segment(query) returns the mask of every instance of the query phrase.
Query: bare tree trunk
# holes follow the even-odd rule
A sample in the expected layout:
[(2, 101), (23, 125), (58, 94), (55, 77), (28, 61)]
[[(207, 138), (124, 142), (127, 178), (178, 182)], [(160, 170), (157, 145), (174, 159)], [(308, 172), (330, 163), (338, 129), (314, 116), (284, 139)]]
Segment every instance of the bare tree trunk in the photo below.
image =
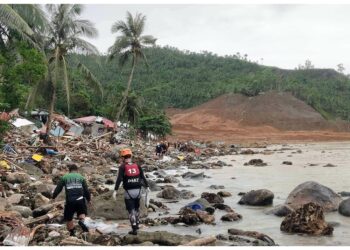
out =
[(127, 100), (128, 94), (130, 90), (131, 86), (132, 78), (133, 80), (133, 75), (136, 64), (136, 57), (133, 58), (133, 63), (131, 72), (129, 78), (126, 91), (125, 91), (120, 104), (116, 118), (116, 122), (120, 121), (119, 120)]
[(54, 107), (56, 99), (56, 89), (53, 83), (51, 81), (52, 87), (52, 94), (50, 102), (49, 110), (49, 114), (48, 119), (46, 125), (47, 126), (46, 129), (46, 133), (49, 137), (49, 133), (51, 128), (52, 118), (54, 111)]

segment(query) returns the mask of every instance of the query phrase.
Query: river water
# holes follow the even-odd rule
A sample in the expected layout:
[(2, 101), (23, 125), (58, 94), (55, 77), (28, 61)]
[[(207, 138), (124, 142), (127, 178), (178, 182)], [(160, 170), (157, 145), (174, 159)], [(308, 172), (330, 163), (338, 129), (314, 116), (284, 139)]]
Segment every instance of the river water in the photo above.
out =
[[(211, 158), (210, 161), (221, 160), (234, 166), (226, 166), (221, 169), (203, 170), (188, 170), (197, 173), (204, 171), (206, 175), (212, 177), (201, 180), (181, 180), (181, 184), (193, 186), (184, 188), (190, 190), (197, 196), (191, 200), (181, 200), (177, 203), (169, 203), (165, 204), (171, 209), (168, 216), (175, 215), (181, 207), (199, 198), (202, 192), (217, 192), (221, 190), (210, 190), (209, 185), (225, 185), (225, 191), (232, 192), (232, 196), (224, 199), (226, 204), (243, 216), (243, 220), (236, 222), (223, 222), (219, 219), (226, 213), (219, 210), (215, 210), (216, 225), (182, 226), (171, 225), (145, 228), (146, 231), (166, 230), (174, 233), (198, 235), (195, 231), (200, 228), (202, 232), (201, 236), (221, 234), (227, 234), (227, 229), (232, 228), (255, 231), (267, 234), (274, 239), (277, 244), (286, 246), (307, 245), (350, 245), (350, 218), (342, 216), (337, 212), (326, 213), (326, 221), (338, 223), (332, 236), (315, 237), (285, 234), (279, 230), (283, 218), (272, 215), (266, 215), (263, 211), (271, 207), (257, 207), (245, 206), (237, 204), (240, 198), (237, 194), (241, 192), (247, 192), (254, 189), (270, 189), (275, 195), (273, 205), (278, 205), (284, 203), (289, 193), (298, 185), (306, 181), (315, 181), (330, 188), (336, 192), (350, 191), (350, 169), (349, 162), (350, 142), (335, 143), (317, 143), (282, 145), (272, 145), (266, 149), (273, 151), (271, 155), (261, 154), (265, 149), (252, 149), (261, 153), (252, 155), (233, 155)], [(260, 158), (269, 165), (265, 167), (243, 166), (243, 164), (254, 158)], [(167, 201), (155, 197), (157, 192), (152, 192), (151, 197), (165, 202)], [(283, 165), (282, 161), (291, 161), (294, 165)], [(149, 213), (150, 217), (162, 216), (157, 213)], [(337, 167), (322, 167), (329, 163)], [(312, 167), (308, 164), (318, 164)], [(298, 150), (303, 151), (298, 154)], [(179, 173), (184, 171), (179, 169)]]

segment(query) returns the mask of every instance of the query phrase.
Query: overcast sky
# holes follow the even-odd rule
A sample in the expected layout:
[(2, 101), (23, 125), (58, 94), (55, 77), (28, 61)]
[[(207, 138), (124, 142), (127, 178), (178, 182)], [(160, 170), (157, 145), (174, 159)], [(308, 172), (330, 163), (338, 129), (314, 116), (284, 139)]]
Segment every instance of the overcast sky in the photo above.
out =
[(298, 65), (304, 63), (306, 59), (310, 59), (316, 68), (336, 68), (336, 64), (343, 63), (347, 73), (350, 73), (350, 5), (216, 5), (102, 5), (90, 4), (85, 6), (83, 17), (92, 20), (99, 32), (99, 38), (91, 40), (103, 54), (113, 43), (117, 35), (111, 33), (111, 25), (118, 20), (125, 20), (126, 12), (129, 11), (133, 14), (140, 12), (147, 16), (145, 34), (157, 37), (157, 44), (162, 46), (167, 45), (176, 47), (182, 50), (188, 50), (198, 52), (205, 50), (221, 55), (234, 54), (238, 51), (242, 54), (248, 54), (249, 59), (268, 65), (292, 69)]

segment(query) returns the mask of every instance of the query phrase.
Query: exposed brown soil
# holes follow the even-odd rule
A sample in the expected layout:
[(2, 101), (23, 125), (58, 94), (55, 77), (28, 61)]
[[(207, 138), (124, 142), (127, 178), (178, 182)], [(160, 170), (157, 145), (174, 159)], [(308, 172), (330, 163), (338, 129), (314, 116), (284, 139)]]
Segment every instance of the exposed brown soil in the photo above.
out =
[(288, 93), (267, 92), (267, 93), (254, 97), (248, 97), (238, 94), (226, 94), (196, 107), (184, 110), (174, 109), (167, 110), (167, 113), (171, 119), (174, 135), (168, 138), (171, 140), (185, 140), (189, 139), (200, 140), (207, 140), (231, 142), (246, 141), (264, 141), (271, 142), (294, 141), (329, 141), (350, 140), (350, 128), (349, 124), (343, 121), (327, 121), (315, 110), (310, 106)]

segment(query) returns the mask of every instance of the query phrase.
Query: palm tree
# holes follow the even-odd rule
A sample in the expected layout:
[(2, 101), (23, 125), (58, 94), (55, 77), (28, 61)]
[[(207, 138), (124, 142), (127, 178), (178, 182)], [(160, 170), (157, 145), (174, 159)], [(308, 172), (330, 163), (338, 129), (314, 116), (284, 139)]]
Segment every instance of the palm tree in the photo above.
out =
[[(82, 19), (78, 19), (83, 10), (83, 6), (79, 4), (61, 4), (59, 5), (47, 5), (47, 9), (50, 16), (50, 20), (47, 32), (43, 35), (44, 49), (47, 54), (49, 68), (47, 81), (51, 88), (50, 104), (49, 111), (49, 116), (47, 124), (47, 134), (51, 125), (52, 116), (56, 100), (56, 92), (57, 88), (60, 84), (64, 86), (68, 105), (68, 115), (69, 117), (70, 95), (70, 88), (68, 76), (67, 61), (67, 56), (69, 52), (82, 52), (88, 54), (98, 54), (98, 50), (95, 46), (80, 37), (86, 36), (84, 37), (92, 38), (97, 36), (97, 30), (90, 21)], [(100, 83), (94, 75), (90, 72), (86, 66), (79, 62), (78, 67), (84, 75), (88, 83), (97, 88), (102, 96), (102, 88)]]
[(0, 4), (0, 45), (5, 46), (6, 41), (11, 39), (10, 31), (15, 31), (20, 37), (33, 45), (34, 47), (39, 48), (38, 44), (34, 41), (35, 31), (42, 31), (46, 28), (47, 20), (45, 14), (39, 5), (35, 4), (25, 4), (21, 5), (17, 4)]
[(137, 13), (134, 18), (128, 11), (127, 13), (126, 22), (122, 21), (118, 21), (113, 24), (111, 31), (114, 33), (121, 32), (121, 35), (117, 37), (113, 45), (108, 49), (109, 55), (108, 59), (111, 60), (117, 56), (119, 56), (119, 65), (123, 66), (131, 59), (132, 68), (129, 77), (127, 84), (127, 87), (122, 97), (118, 110), (116, 121), (119, 120), (122, 113), (125, 109), (125, 105), (127, 104), (127, 100), (128, 94), (130, 90), (134, 72), (136, 65), (139, 61), (143, 59), (148, 66), (147, 59), (142, 49), (151, 45), (155, 45), (156, 40), (153, 36), (147, 35), (142, 35), (145, 25), (146, 18), (143, 14)]

